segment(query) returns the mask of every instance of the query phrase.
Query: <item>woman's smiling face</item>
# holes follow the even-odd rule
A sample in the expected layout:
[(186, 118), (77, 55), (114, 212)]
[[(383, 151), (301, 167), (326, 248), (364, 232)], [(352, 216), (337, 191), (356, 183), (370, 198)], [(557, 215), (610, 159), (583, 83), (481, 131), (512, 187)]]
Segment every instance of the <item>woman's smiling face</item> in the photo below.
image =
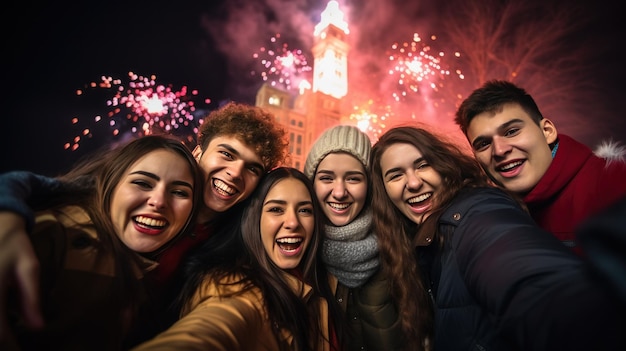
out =
[(423, 223), (437, 205), (433, 202), (434, 196), (442, 186), (442, 179), (440, 175), (432, 166), (427, 163), (422, 154), (415, 146), (405, 143), (398, 143), (388, 146), (381, 156), (380, 163), (382, 177), (387, 195), (396, 207), (409, 219), (417, 224)]
[(261, 236), (263, 244), (269, 258), (281, 269), (292, 269), (298, 266), (309, 245), (315, 228), (315, 221), (313, 209), (313, 203), (306, 186), (300, 180), (293, 178), (286, 178), (276, 183), (270, 190), (264, 200), (260, 223)]
[(340, 152), (328, 154), (319, 164), (313, 179), (315, 192), (324, 213), (330, 222), (335, 226), (344, 226), (350, 223), (358, 216), (365, 205), (367, 196), (368, 187), (367, 176), (363, 164), (355, 157), (347, 153)]
[(194, 176), (186, 160), (176, 153), (168, 150), (156, 150), (146, 154), (129, 167), (112, 194), (110, 207), (112, 222), (121, 241), (128, 247), (137, 252), (151, 252), (156, 250), (176, 236), (182, 229), (192, 214), (193, 202)]

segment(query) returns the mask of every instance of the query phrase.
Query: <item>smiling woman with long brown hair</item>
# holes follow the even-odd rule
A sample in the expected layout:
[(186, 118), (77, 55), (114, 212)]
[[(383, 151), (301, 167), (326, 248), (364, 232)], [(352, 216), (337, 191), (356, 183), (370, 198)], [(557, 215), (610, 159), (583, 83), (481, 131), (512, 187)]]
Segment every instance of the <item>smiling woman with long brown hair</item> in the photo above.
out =
[[(179, 350), (209, 349), (214, 350), (299, 350), (340, 351), (343, 326), (339, 309), (334, 300), (324, 266), (319, 258), (322, 237), (321, 212), (310, 182), (302, 172), (293, 168), (279, 167), (266, 174), (247, 202), (239, 222), (232, 228), (225, 228), (207, 241), (191, 258), (188, 267), (189, 277), (181, 296), (183, 306), (180, 320), (167, 330), (133, 350), (139, 351), (172, 349)], [(226, 235), (229, 239), (213, 239)]]
[(588, 350), (592, 349), (613, 350), (624, 349), (625, 341), (622, 331), (626, 322), (609, 292), (601, 289), (588, 271), (586, 264), (553, 236), (538, 227), (518, 201), (502, 190), (490, 185), (476, 160), (430, 132), (416, 127), (396, 127), (383, 134), (372, 149), (371, 160), (373, 183), (373, 202), (374, 224), (379, 234), (381, 256), (392, 264), (392, 286), (401, 298), (410, 299), (412, 293), (402, 285), (405, 266), (417, 255), (424, 286), (431, 292), (434, 303), (434, 329), (433, 350)]

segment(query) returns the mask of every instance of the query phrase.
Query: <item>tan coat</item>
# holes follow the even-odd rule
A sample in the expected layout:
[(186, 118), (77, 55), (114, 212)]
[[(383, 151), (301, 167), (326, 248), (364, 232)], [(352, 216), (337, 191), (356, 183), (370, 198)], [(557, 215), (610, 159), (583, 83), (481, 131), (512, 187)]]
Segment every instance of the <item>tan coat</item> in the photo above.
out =
[[(127, 341), (129, 331), (136, 326), (125, 323), (131, 319), (123, 317), (131, 311), (126, 310), (124, 300), (117, 297), (115, 285), (115, 258), (112, 252), (105, 250), (99, 241), (93, 224), (87, 213), (82, 208), (75, 206), (68, 206), (60, 209), (37, 212), (35, 227), (31, 235), (31, 241), (40, 264), (41, 306), (46, 325), (42, 330), (34, 331), (24, 327), (19, 321), (12, 325), (20, 345), (0, 345), (1, 350), (38, 350), (45, 349), (68, 350), (121, 350)], [(157, 263), (138, 256), (141, 266), (127, 267), (134, 270), (138, 281), (146, 273), (156, 267)], [(140, 320), (136, 322), (142, 326), (151, 321)], [(11, 304), (10, 310), (19, 308), (19, 304)]]
[[(190, 302), (184, 310), (181, 319), (170, 328), (153, 339), (138, 346), (132, 351), (161, 350), (221, 350), (225, 351), (244, 350), (260, 350), (275, 351), (279, 349), (279, 344), (285, 343), (290, 346), (293, 336), (287, 331), (283, 329), (280, 341), (276, 339), (272, 331), (272, 326), (266, 313), (261, 292), (257, 287), (243, 291), (242, 283), (228, 284), (237, 281), (240, 277), (232, 277), (217, 284), (209, 280), (205, 280), (196, 291)], [(320, 319), (323, 324), (322, 328), (324, 340), (328, 340), (328, 307), (325, 301), (320, 306)], [(285, 273), (286, 278), (295, 291), (299, 291), (303, 283), (296, 278)], [(311, 296), (312, 288), (304, 284), (302, 298), (307, 301)], [(327, 341), (323, 341), (318, 351), (330, 351), (330, 345)]]

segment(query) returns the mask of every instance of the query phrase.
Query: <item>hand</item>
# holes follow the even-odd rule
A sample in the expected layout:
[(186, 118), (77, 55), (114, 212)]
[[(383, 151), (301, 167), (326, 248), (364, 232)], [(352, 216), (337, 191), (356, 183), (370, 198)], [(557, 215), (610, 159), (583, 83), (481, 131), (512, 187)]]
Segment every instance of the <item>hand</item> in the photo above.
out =
[(39, 300), (39, 263), (25, 229), (25, 223), (22, 217), (12, 212), (6, 211), (0, 211), (0, 340), (5, 340), (9, 337), (10, 329), (7, 323), (7, 306), (9, 289), (16, 289), (21, 303), (21, 312), (26, 327), (37, 328), (43, 327), (43, 319), (40, 311)]

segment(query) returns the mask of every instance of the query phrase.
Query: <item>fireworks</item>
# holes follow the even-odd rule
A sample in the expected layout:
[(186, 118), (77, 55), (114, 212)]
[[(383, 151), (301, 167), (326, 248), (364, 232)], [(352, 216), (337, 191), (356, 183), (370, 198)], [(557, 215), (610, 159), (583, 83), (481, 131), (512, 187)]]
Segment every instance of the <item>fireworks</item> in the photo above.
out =
[[(281, 87), (288, 91), (294, 89), (299, 89), (301, 82), (306, 80), (308, 74), (312, 71), (312, 67), (308, 65), (308, 61), (302, 50), (298, 49), (290, 49), (287, 43), (280, 42), (281, 34), (277, 34), (270, 38), (270, 43), (267, 47), (265, 46), (260, 47), (258, 51), (253, 54), (253, 58), (259, 61), (260, 67), (260, 75), (264, 81), (269, 83), (273, 86)], [(256, 75), (257, 71), (252, 71), (251, 75)]]
[[(388, 73), (397, 79), (397, 84), (399, 91), (394, 91), (392, 95), (395, 100), (399, 101), (410, 94), (420, 92), (425, 94), (428, 90), (437, 91), (442, 85), (444, 80), (451, 75), (457, 75), (460, 79), (464, 79), (462, 72), (458, 69), (451, 72), (450, 70), (451, 62), (445, 63), (446, 54), (442, 51), (438, 52), (432, 48), (431, 44), (424, 42), (418, 33), (413, 33), (413, 39), (409, 42), (405, 42), (401, 44), (395, 42), (391, 47), (391, 51), (388, 56), (393, 66)], [(436, 36), (429, 37), (433, 43), (436, 39)], [(453, 56), (457, 58), (461, 55), (457, 52)]]
[(384, 105), (379, 102), (375, 102), (372, 98), (363, 103), (358, 105), (354, 105), (352, 112), (343, 123), (355, 125), (362, 131), (368, 135), (373, 143), (377, 141), (380, 135), (384, 133), (387, 127), (387, 123), (394, 115), (389, 105)]
[[(102, 76), (100, 81), (90, 83), (86, 90), (99, 90), (113, 94), (106, 101), (105, 105), (108, 110), (104, 118), (99, 114), (92, 119), (96, 124), (104, 120), (109, 126), (111, 133), (114, 137), (128, 133), (138, 136), (149, 135), (157, 132), (181, 135), (189, 141), (196, 135), (198, 125), (202, 123), (202, 119), (197, 119), (194, 115), (196, 107), (192, 98), (198, 95), (197, 90), (188, 91), (188, 87), (184, 86), (178, 91), (174, 90), (171, 85), (156, 84), (156, 76), (145, 77), (129, 71), (127, 84), (120, 79)], [(64, 148), (74, 151), (78, 148), (82, 139), (92, 137), (92, 130), (88, 127), (84, 127), (71, 141), (64, 144)], [(72, 125), (78, 125), (80, 120), (77, 116), (71, 119)], [(77, 95), (81, 96), (86, 92), (78, 89)], [(210, 103), (210, 99), (206, 99), (205, 103)]]

